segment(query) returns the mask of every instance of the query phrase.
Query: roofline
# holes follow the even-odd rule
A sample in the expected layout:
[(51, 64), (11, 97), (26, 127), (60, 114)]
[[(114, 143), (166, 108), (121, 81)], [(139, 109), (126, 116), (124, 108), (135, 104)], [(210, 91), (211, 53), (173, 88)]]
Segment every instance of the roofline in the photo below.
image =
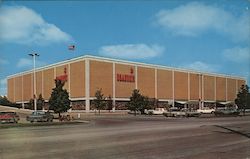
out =
[[(236, 79), (244, 80), (247, 82), (245, 77), (235, 76), (224, 74), (212, 73), (204, 71), (198, 71), (190, 69), (177, 68), (166, 66), (153, 64), (149, 64), (138, 62), (129, 61), (117, 59), (110, 58), (97, 56), (89, 55), (85, 55), (66, 60), (52, 64), (45, 66), (37, 68), (36, 67), (36, 72), (38, 72), (49, 68), (63, 65), (72, 63), (74, 62), (86, 60), (86, 59), (93, 60), (108, 62), (114, 62), (120, 64), (132, 65), (144, 67), (162, 69), (166, 70), (170, 70), (182, 72), (198, 74), (206, 75), (210, 76), (225, 77)], [(27, 74), (32, 72), (33, 69), (26, 71), (7, 76), (7, 80), (8, 79), (18, 76)]]

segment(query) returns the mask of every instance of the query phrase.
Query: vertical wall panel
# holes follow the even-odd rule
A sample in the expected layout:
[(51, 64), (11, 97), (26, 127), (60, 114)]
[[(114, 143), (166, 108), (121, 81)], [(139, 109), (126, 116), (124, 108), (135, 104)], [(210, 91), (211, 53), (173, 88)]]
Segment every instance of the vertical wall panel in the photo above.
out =
[(49, 68), (51, 69), (44, 70), (43, 73), (43, 80), (44, 84), (43, 82), (44, 99), (47, 100), (50, 98), (52, 90), (55, 86), (54, 75), (54, 68)]
[(199, 74), (194, 74), (190, 73), (190, 100), (199, 100)]
[(230, 101), (234, 101), (236, 97), (236, 85), (235, 84), (236, 80), (234, 79), (229, 79), (228, 77), (227, 82), (227, 99)]
[(33, 92), (32, 90), (33, 86), (33, 82), (32, 75), (30, 74), (25, 74), (27, 75), (23, 75), (23, 99), (24, 101), (28, 101), (33, 98), (33, 94), (32, 96)]
[(99, 89), (102, 89), (104, 96), (113, 96), (112, 92), (113, 88), (112, 86), (113, 82), (113, 72), (112, 74), (113, 69), (113, 65), (112, 63), (102, 62), (90, 60), (90, 97), (94, 97), (95, 96), (95, 92)]
[(117, 80), (117, 74), (126, 75), (134, 76), (135, 78), (135, 67), (130, 65), (116, 64), (115, 65), (115, 86), (116, 86), (115, 90), (116, 98), (127, 98), (131, 96), (132, 92), (135, 88), (135, 80), (134, 82), (120, 81)]
[(216, 97), (217, 95), (216, 99), (220, 101), (225, 101), (226, 99), (226, 78), (220, 77), (216, 77)]
[(7, 96), (8, 100), (11, 100), (9, 101), (14, 102), (14, 78), (11, 78), (7, 80), (7, 88), (8, 86), (7, 91)]
[(15, 101), (18, 102), (22, 101), (22, 76), (17, 76), (19, 77), (15, 77)]
[[(65, 70), (67, 75), (68, 73), (68, 65), (64, 65), (62, 66), (56, 67), (56, 77), (60, 76), (65, 75), (65, 71), (64, 73)], [(64, 89), (67, 89), (68, 91), (68, 81), (66, 81), (64, 85)]]
[(214, 99), (215, 95), (215, 83), (214, 78), (215, 77), (211, 76), (204, 75), (204, 100), (212, 101), (216, 100)]
[(36, 93), (37, 99), (41, 93), (42, 96), (42, 71), (38, 71), (40, 72), (36, 72)]
[(72, 98), (80, 98), (85, 96), (85, 61), (81, 61), (79, 62), (75, 62), (70, 64), (70, 93)]
[(243, 80), (237, 80), (238, 82), (237, 81), (238, 85), (238, 92), (243, 84), (244, 85), (245, 85), (245, 81)]
[(155, 96), (155, 69), (142, 67), (138, 67), (137, 73), (138, 79), (138, 89), (140, 90), (141, 94), (149, 97), (150, 98), (154, 98)]
[(175, 71), (174, 74), (174, 78), (175, 82), (174, 83), (175, 95), (175, 99), (178, 100), (188, 100), (188, 73), (180, 72)]
[(172, 73), (172, 71), (158, 69), (157, 72), (157, 91), (158, 99), (172, 99), (173, 94), (172, 90), (173, 91)]

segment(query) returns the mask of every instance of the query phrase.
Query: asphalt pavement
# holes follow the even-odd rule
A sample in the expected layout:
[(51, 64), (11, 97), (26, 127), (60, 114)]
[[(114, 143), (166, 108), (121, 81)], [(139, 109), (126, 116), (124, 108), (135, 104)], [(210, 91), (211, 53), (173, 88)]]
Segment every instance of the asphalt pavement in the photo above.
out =
[(0, 129), (0, 159), (43, 159), (47, 158), (60, 159), (76, 159), (80, 158), (87, 159), (155, 159), (187, 159), (226, 159), (230, 158), (237, 159), (246, 159), (250, 158), (250, 116), (244, 117), (197, 118), (168, 118), (161, 116), (139, 116), (103, 117), (92, 117), (88, 119), (90, 122), (81, 124), (40, 126), (30, 127), (20, 127)]

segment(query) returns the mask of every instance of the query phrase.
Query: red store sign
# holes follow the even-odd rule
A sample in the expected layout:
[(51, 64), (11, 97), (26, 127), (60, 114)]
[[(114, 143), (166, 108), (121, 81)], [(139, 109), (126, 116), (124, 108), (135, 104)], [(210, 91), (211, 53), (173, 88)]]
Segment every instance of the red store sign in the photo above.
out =
[(68, 77), (67, 74), (67, 68), (65, 66), (64, 71), (64, 75), (57, 76), (56, 79), (57, 80), (61, 80), (62, 82), (66, 82)]
[(133, 69), (131, 67), (130, 72), (130, 74), (117, 74), (117, 81), (120, 82), (135, 82), (135, 77), (133, 73)]

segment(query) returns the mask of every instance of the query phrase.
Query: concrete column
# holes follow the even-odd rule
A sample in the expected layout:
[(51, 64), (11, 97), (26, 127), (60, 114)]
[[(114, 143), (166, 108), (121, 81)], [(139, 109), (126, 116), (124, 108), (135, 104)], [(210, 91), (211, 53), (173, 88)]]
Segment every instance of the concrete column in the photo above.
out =
[(41, 71), (42, 73), (42, 96), (44, 99), (44, 73), (43, 72), (45, 71)]
[(172, 70), (172, 98), (173, 104), (172, 102), (172, 107), (175, 107), (175, 92), (174, 88), (176, 87), (174, 87), (175, 83), (174, 72), (174, 70)]
[[(71, 98), (71, 92), (70, 81), (71, 83), (70, 78), (70, 64), (68, 64), (68, 70), (67, 77), (68, 75), (67, 79), (68, 83), (68, 88), (69, 98)], [(70, 112), (72, 111), (72, 108), (71, 108), (67, 111)], [(72, 102), (70, 102), (70, 106), (72, 106)]]
[(69, 97), (71, 97), (71, 93), (70, 80), (70, 64), (68, 64), (68, 73), (67, 74), (68, 78), (67, 76), (68, 83), (68, 87)]
[(15, 81), (16, 77), (13, 78), (14, 82), (14, 90), (13, 88), (14, 92), (13, 95), (14, 93), (14, 99), (13, 97), (15, 104), (16, 102), (16, 96), (15, 98), (16, 94), (15, 88), (16, 90), (15, 86), (16, 88), (15, 84), (16, 86)]
[(23, 92), (23, 74), (22, 76), (22, 107), (24, 110), (24, 105)]
[(227, 86), (228, 81), (227, 83), (227, 76), (226, 78), (226, 89), (225, 87), (226, 91), (226, 101), (228, 101), (228, 94), (227, 89), (228, 91), (228, 84)]
[(203, 110), (204, 106), (204, 75), (202, 75), (202, 106), (201, 104)]
[(199, 74), (199, 109), (201, 109), (201, 74)]
[(190, 73), (188, 71), (188, 101), (190, 101)]
[(158, 93), (157, 84), (157, 69), (155, 67), (155, 99), (159, 98), (158, 97)]
[(216, 103), (217, 97), (217, 92), (216, 87), (217, 89), (216, 84), (217, 86), (216, 81), (216, 76), (214, 76), (214, 99)]
[(115, 90), (116, 86), (115, 84), (116, 82), (115, 66), (115, 63), (113, 63), (113, 103), (112, 101), (113, 105), (112, 111), (115, 112), (115, 104), (116, 102), (115, 103), (116, 93), (116, 88)]
[(137, 66), (135, 66), (135, 89), (138, 89), (138, 75)]
[(90, 98), (89, 100), (90, 96), (90, 88), (89, 83), (90, 85), (90, 78), (89, 80), (90, 76), (90, 73), (89, 66), (90, 68), (89, 63), (89, 59), (86, 59), (85, 62), (85, 111), (88, 112), (90, 111)]

